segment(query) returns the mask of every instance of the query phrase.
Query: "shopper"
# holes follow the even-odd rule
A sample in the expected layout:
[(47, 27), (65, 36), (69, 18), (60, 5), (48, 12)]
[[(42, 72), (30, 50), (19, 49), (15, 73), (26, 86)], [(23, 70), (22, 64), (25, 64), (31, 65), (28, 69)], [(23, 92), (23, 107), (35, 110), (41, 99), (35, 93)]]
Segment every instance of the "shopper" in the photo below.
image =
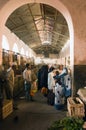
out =
[(31, 94), (30, 96), (31, 88), (31, 68), (29, 63), (27, 63), (26, 66), (25, 70), (23, 72), (24, 84), (25, 90), (25, 94), (26, 100), (31, 100)]

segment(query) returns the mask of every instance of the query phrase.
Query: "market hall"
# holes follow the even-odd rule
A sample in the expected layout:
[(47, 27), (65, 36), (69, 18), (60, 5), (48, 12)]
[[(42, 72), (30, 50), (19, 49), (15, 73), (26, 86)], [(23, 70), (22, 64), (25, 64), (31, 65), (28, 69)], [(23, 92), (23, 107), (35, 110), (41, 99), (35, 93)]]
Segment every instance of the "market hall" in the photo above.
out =
[[(72, 90), (71, 96), (77, 96), (77, 91), (79, 95), (83, 90), (80, 88), (84, 88), (86, 84), (85, 75), (85, 63), (86, 59), (85, 52), (85, 44), (86, 38), (85, 33), (86, 35), (85, 24), (85, 11), (85, 0), (81, 1), (71, 1), (66, 0), (62, 1), (59, 0), (54, 2), (48, 0), (44, 1), (36, 0), (28, 0), (24, 1), (12, 0), (13, 1), (9, 0), (4, 1), (1, 1), (0, 4), (0, 59), (1, 69), (0, 71), (3, 70), (3, 65), (7, 70), (10, 62), (14, 67), (14, 95), (15, 97), (20, 96), (21, 98), (21, 93), (24, 88), (23, 79), (21, 72), (22, 72), (23, 68), (23, 67), (26, 63), (30, 63), (32, 65), (46, 64), (55, 66), (61, 64), (67, 67), (71, 70), (71, 76), (72, 80), (71, 85), (71, 92)], [(6, 100), (7, 96), (6, 97), (6, 93), (4, 90), (4, 98), (2, 95), (1, 98), (2, 99)], [(85, 96), (84, 98), (82, 94), (80, 97), (81, 99), (82, 97), (85, 103)], [(8, 112), (10, 109), (9, 107)]]

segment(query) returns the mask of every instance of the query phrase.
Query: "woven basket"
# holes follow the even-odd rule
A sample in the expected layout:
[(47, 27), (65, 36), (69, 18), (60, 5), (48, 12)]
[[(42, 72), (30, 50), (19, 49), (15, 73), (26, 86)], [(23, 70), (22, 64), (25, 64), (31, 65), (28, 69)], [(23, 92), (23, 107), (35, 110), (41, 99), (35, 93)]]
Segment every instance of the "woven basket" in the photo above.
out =
[[(84, 109), (84, 105), (83, 102), (78, 97), (72, 98), (71, 96), (70, 98), (67, 99), (67, 109), (68, 109), (69, 116), (74, 116), (74, 117), (84, 117), (85, 116), (85, 109)], [(75, 101), (76, 100), (76, 102)], [(77, 103), (76, 103), (77, 102)]]

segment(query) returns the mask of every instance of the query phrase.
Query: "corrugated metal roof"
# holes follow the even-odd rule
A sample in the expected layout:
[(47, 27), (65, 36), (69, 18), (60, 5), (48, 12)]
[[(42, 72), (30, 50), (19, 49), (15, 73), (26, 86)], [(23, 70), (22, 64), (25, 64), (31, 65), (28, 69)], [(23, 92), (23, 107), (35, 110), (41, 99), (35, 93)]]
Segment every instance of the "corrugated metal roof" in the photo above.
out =
[(59, 11), (52, 7), (44, 4), (32, 3), (34, 4), (27, 4), (22, 6), (14, 11), (9, 17), (6, 23), (6, 26), (13, 32), (23, 41), (31, 48), (37, 53), (35, 54), (41, 54), (41, 53), (45, 55), (45, 57), (48, 57), (50, 53), (51, 54), (59, 54), (62, 48), (69, 38), (69, 32), (67, 23), (64, 17), (63, 16)]

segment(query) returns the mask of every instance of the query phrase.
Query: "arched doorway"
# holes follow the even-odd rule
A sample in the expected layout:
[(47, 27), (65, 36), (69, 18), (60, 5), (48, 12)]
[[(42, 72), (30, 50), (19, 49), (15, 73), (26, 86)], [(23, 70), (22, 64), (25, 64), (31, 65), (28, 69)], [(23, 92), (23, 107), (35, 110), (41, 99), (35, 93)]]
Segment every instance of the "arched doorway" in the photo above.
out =
[[(69, 30), (70, 36), (70, 47), (71, 45), (70, 49), (71, 47), (70, 54), (70, 58), (71, 64), (70, 62), (71, 66), (72, 70), (73, 70), (72, 66), (73, 68), (73, 57), (74, 59), (73, 52), (73, 45), (74, 41), (73, 43), (74, 39), (73, 26), (73, 25), (70, 13), (69, 12), (66, 7), (67, 6), (65, 6), (59, 1), (53, 2), (53, 0), (49, 1), (51, 0), (47, 0), (46, 2), (42, 0), (38, 0), (34, 1), (35, 0), (28, 1), (30, 0), (22, 1), (18, 2), (17, 0), (15, 0), (7, 2), (3, 8), (2, 8), (0, 16), (1, 22), (1, 28), (2, 32), (0, 34), (0, 38), (1, 38), (5, 28), (5, 24), (7, 19), (12, 12), (19, 7), (25, 4), (30, 3), (36, 3), (34, 2), (39, 3), (43, 3), (51, 6), (55, 8), (61, 12), (65, 18), (67, 22)], [(7, 10), (6, 12), (4, 11)], [(3, 15), (4, 13), (4, 17)]]

